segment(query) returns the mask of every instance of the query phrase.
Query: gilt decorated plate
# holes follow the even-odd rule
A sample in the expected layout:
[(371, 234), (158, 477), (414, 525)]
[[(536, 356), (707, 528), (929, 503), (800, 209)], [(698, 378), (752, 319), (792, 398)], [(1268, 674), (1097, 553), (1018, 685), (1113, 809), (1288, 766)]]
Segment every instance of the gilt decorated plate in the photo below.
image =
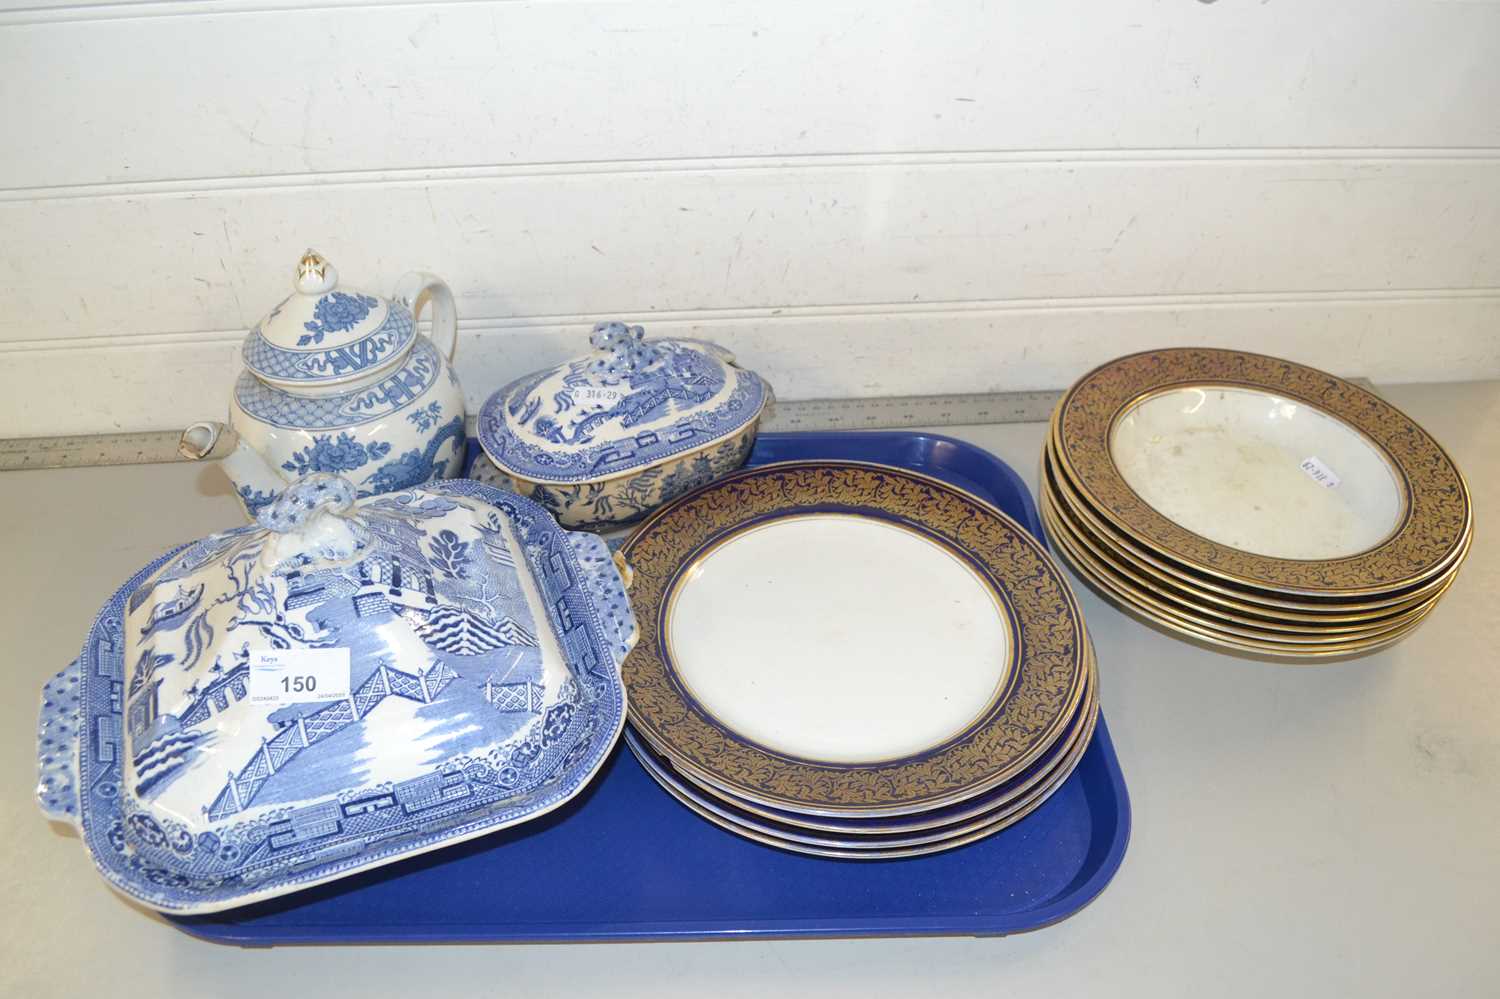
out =
[(871, 839), (839, 839), (803, 835), (779, 829), (729, 809), (671, 771), (669, 767), (640, 746), (638, 737), (627, 729), (626, 740), (649, 775), (679, 803), (716, 826), (756, 842), (795, 853), (849, 860), (891, 860), (925, 856), (970, 844), (1012, 826), (1042, 805), (1071, 775), (1089, 744), (1098, 718), (1097, 702), (1091, 702), (1084, 717), (1086, 724), (1080, 741), (1070, 743), (1062, 759), (1019, 796), (971, 821), (925, 835)]
[(1044, 475), (1040, 500), (1052, 530), (1063, 535), (1116, 580), (1159, 601), (1166, 601), (1173, 609), (1203, 618), (1232, 632), (1243, 628), (1247, 636), (1290, 642), (1313, 640), (1320, 642), (1352, 640), (1385, 631), (1418, 618), (1435, 604), (1455, 578), (1452, 572), (1438, 578), (1438, 586), (1417, 601), (1351, 620), (1312, 621), (1276, 618), (1259, 609), (1254, 615), (1240, 613), (1230, 605), (1226, 606), (1206, 598), (1203, 592), (1151, 572), (1126, 558), (1090, 531), (1058, 496), (1050, 476)]
[(1416, 628), (1436, 603), (1428, 603), (1408, 618), (1367, 633), (1293, 636), (1254, 630), (1220, 622), (1190, 610), (1165, 604), (1158, 596), (1124, 579), (1069, 532), (1044, 494), (1041, 511), (1050, 539), (1079, 574), (1095, 586), (1108, 598), (1165, 629), (1213, 645), (1261, 655), (1303, 660), (1366, 654), (1399, 641)]
[(734, 474), (665, 506), (640, 526), (621, 551), (634, 570), (631, 597), (642, 638), (623, 666), (632, 723), (680, 771), (742, 799), (807, 815), (896, 816), (931, 810), (978, 795), (1025, 771), (1058, 740), (1082, 699), (1087, 671), (1087, 641), (1079, 608), (1059, 568), (1029, 532), (993, 506), (951, 485), (898, 468), (864, 463), (820, 461), (767, 465)]
[(1373, 620), (1391, 617), (1424, 604), (1449, 584), (1461, 565), (1472, 542), (1472, 527), (1448, 565), (1437, 575), (1413, 587), (1389, 594), (1346, 600), (1308, 599), (1296, 600), (1273, 597), (1258, 591), (1242, 590), (1200, 574), (1196, 574), (1131, 542), (1086, 505), (1057, 464), (1050, 441), (1044, 452), (1041, 489), (1051, 500), (1055, 511), (1066, 512), (1073, 533), (1094, 543), (1137, 573), (1149, 577), (1164, 588), (1189, 596), (1193, 602), (1217, 613), (1306, 625), (1320, 630), (1363, 629)]
[(1022, 773), (985, 792), (949, 806), (906, 816), (868, 818), (832, 816), (808, 816), (760, 805), (678, 773), (667, 758), (659, 754), (633, 730), (627, 730), (627, 743), (648, 770), (653, 770), (697, 804), (732, 823), (777, 838), (810, 845), (855, 849), (876, 849), (922, 845), (948, 840), (965, 833), (992, 826), (997, 820), (1015, 812), (1040, 787), (1071, 766), (1088, 742), (1098, 711), (1097, 667), (1090, 653), (1086, 693), (1065, 730), (1051, 748)]
[(1192, 572), (1246, 591), (1285, 597), (1341, 600), (1399, 593), (1440, 575), (1453, 564), (1467, 538), (1473, 514), (1463, 476), (1442, 447), (1409, 417), (1369, 391), (1325, 372), (1264, 355), (1206, 347), (1149, 351), (1113, 360), (1084, 376), (1065, 394), (1054, 415), (1053, 433), (1058, 465), (1090, 509), (1136, 545)]

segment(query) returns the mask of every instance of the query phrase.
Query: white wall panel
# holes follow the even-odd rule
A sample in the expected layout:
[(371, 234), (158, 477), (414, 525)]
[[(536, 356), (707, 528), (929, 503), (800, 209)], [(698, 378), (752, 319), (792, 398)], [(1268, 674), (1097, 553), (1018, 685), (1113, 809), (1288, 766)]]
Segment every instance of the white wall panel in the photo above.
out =
[[(0, 188), (464, 165), (914, 151), (1500, 146), (1500, 6), (1484, 3), (1378, 2), (1060, 2), (969, 0), (955, 3), (642, 0), (638, 2), (432, 3), (255, 11), (256, 3), (113, 4), (0, 12), (0, 58), (6, 90), (0, 116), (9, 154), (0, 159)], [(63, 13), (89, 19), (33, 23)], [(177, 10), (185, 16), (131, 17)]]
[(164, 427), (223, 411), (239, 336), (287, 291), (289, 266), (308, 244), (328, 252), (349, 282), (385, 293), (408, 267), (435, 269), (455, 286), (467, 334), (458, 367), (475, 402), (504, 378), (577, 352), (589, 323), (611, 315), (727, 340), (791, 398), (1058, 386), (1112, 354), (1162, 343), (1209, 342), (1265, 350), (1385, 381), (1500, 375), (1500, 2), (1192, 1), (998, 2), (582, 0), (312, 0), (7, 0), (0, 16), (0, 435)]
[[(784, 399), (1020, 390), (1063, 387), (1095, 364), (1126, 352), (1171, 345), (1200, 344), (1261, 350), (1381, 383), (1482, 376), (1500, 371), (1500, 294), (1421, 297), (1380, 296), (1359, 302), (1330, 296), (1290, 300), (1243, 298), (1163, 300), (1149, 306), (1096, 302), (1069, 307), (866, 310), (761, 310), (723, 315), (677, 314), (655, 318), (651, 328), (664, 335), (711, 336), (735, 350), (743, 363), (767, 375)], [(222, 418), (238, 367), (239, 336), (140, 338), (0, 355), (0, 436), (90, 433), (122, 429), (171, 429), (203, 418)], [(582, 351), (591, 316), (554, 324), (463, 323), (456, 363), (474, 412), (489, 391), (523, 372), (556, 363)]]
[(0, 311), (0, 341), (47, 341), (77, 337), (236, 330), (253, 324), (290, 290), (290, 269), (307, 244), (327, 253), (348, 283), (384, 293), (405, 269), (419, 267), (441, 273), (458, 292), (463, 317), (494, 318), (609, 313), (645, 320), (654, 311), (1175, 294), (1467, 288), (1495, 285), (1500, 254), (1500, 171), (1493, 160), (1447, 162), (1295, 163), (1291, 162), (1018, 164), (981, 163), (544, 175), (169, 195), (0, 202), (0, 226), (15, 246), (47, 246), (52, 252), (7, 255), (10, 308)]

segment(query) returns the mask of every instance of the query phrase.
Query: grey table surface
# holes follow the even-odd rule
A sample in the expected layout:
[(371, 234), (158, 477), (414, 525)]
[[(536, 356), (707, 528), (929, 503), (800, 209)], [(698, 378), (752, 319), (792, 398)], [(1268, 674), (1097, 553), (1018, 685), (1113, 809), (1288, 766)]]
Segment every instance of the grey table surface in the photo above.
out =
[[(0, 705), (0, 921), (0, 996), (268, 996), (286, 989), (305, 996), (631, 994), (666, 996), (867, 995), (1500, 995), (1500, 671), (1496, 603), (1500, 590), (1500, 545), (1487, 520), (1500, 494), (1500, 382), (1381, 387), (1448, 447), (1468, 477), (1477, 510), (1477, 538), (1462, 576), (1421, 629), (1397, 647), (1354, 661), (1301, 669), (1236, 658), (1177, 641), (1115, 610), (1076, 582), (1100, 654), (1102, 699), (1132, 796), (1135, 829), (1123, 866), (1111, 886), (1082, 913), (1042, 931), (1005, 938), (510, 946), (237, 949), (196, 941), (115, 895), (94, 873), (75, 835), (42, 819), (33, 804), (35, 695), (43, 680), (73, 657), (97, 608), (121, 581), (164, 548), (239, 522), (239, 512), (217, 469), (187, 464), (4, 473), (0, 478), (0, 531), (5, 561), (0, 603), (10, 694)], [(948, 430), (1003, 457), (1034, 485), (1044, 425), (1018, 424)]]

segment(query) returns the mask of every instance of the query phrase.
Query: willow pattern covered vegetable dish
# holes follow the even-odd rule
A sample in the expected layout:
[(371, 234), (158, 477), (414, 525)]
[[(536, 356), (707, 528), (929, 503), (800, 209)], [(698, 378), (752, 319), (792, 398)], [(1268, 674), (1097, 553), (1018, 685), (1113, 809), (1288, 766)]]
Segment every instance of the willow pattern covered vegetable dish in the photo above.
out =
[(643, 327), (614, 322), (597, 324), (590, 338), (594, 353), (519, 379), (493, 393), (480, 410), (478, 433), (485, 457), (475, 463), (473, 476), (538, 500), (568, 526), (602, 526), (631, 521), (681, 494), (739, 467), (747, 457), (771, 389), (756, 373), (738, 367), (731, 352), (708, 342), (680, 339), (645, 340)]
[(39, 728), (40, 803), (47, 816), (76, 824), (97, 868), (114, 888), (147, 905), (175, 913), (208, 912), (286, 893), (529, 820), (565, 803), (592, 778), (617, 739), (625, 712), (619, 666), (637, 636), (620, 577), (602, 540), (562, 530), (540, 505), (469, 480), (455, 480), (360, 500), (349, 480), (321, 472), (301, 479), (260, 511), (258, 524), (217, 534), (166, 554), (122, 586), (97, 616), (79, 658), (45, 685)]

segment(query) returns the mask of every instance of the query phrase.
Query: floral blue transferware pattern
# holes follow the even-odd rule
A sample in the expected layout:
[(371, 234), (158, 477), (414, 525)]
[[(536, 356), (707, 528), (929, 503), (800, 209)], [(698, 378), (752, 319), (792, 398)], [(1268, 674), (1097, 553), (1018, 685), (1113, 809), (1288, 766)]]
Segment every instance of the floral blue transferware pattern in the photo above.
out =
[[(591, 778), (618, 734), (624, 706), (617, 668), (635, 637), (620, 579), (600, 539), (564, 533), (537, 505), (472, 482), (448, 482), (353, 503), (353, 485), (317, 474), (290, 489), (260, 516), (264, 525), (215, 536), (159, 559), (124, 586), (100, 614), (79, 660), (45, 688), (39, 739), (39, 799), (50, 816), (78, 822), (97, 867), (114, 886), (150, 906), (177, 912), (210, 911), (285, 892), (524, 820), (562, 803)], [(252, 699), (255, 650), (350, 649), (349, 697), (266, 705)]]
[[(382, 463), (392, 451), (390, 439), (366, 439), (366, 435), (356, 436), (358, 429), (336, 433), (306, 433), (307, 445), (290, 453), (279, 468), (292, 477), (316, 472), (355, 473), (369, 469), (357, 478), (362, 496), (412, 487), (433, 479), (455, 476), (462, 460), (465, 441), (463, 417), (457, 414), (444, 422), (444, 403), (435, 401), (407, 414), (419, 434), (426, 435), (421, 447), (414, 447)], [(242, 389), (261, 406), (268, 392), (282, 396), (281, 402), (297, 411), (306, 423), (319, 423), (316, 411), (355, 412), (367, 405), (377, 412), (406, 392), (399, 374), (388, 383), (348, 395), (312, 400), (298, 399), (241, 375)], [(238, 491), (251, 516), (278, 494), (275, 490), (258, 490), (246, 484)], [(420, 356), (410, 370), (436, 375), (437, 365)], [(423, 355), (436, 352), (425, 343), (420, 349)]]
[(387, 442), (375, 441), (364, 444), (357, 442), (347, 433), (339, 433), (337, 440), (332, 440), (330, 435), (315, 435), (311, 446), (293, 454), (281, 467), (294, 475), (301, 476), (313, 472), (343, 472), (355, 470), (363, 466), (369, 461), (378, 460), (390, 452), (390, 446)]
[[(311, 250), (299, 261), (295, 293), (280, 303), (246, 337), (241, 353), (246, 366), (235, 384), (229, 419), (239, 443), (223, 464), (251, 517), (283, 491), (290, 477), (320, 470), (355, 474), (362, 495), (407, 488), (433, 479), (458, 475), (463, 463), (465, 409), (463, 393), (448, 361), (457, 336), (452, 292), (432, 274), (412, 273), (403, 278), (392, 300), (337, 287), (337, 271)], [(186, 430), (180, 450), (190, 458), (208, 457), (224, 428), (203, 422)], [(425, 300), (432, 313), (432, 337), (417, 335), (414, 309)]]
[(319, 299), (315, 305), (314, 318), (303, 323), (308, 333), (298, 338), (298, 346), (304, 346), (310, 343), (321, 344), (325, 334), (350, 330), (363, 321), (379, 301), (372, 296), (334, 291)]
[[(412, 449), (377, 467), (360, 479), (360, 497), (416, 486), (435, 478), (446, 477), (453, 455), (462, 456), (464, 427), (461, 419), (455, 418), (441, 428), (422, 449)], [(297, 476), (318, 472), (327, 472), (347, 474), (358, 471), (385, 458), (390, 453), (391, 445), (386, 441), (359, 442), (347, 433), (340, 433), (335, 440), (332, 435), (313, 435), (313, 443), (292, 455), (281, 467), (287, 472)], [(274, 494), (252, 493), (240, 495), (252, 515), (273, 498)]]

